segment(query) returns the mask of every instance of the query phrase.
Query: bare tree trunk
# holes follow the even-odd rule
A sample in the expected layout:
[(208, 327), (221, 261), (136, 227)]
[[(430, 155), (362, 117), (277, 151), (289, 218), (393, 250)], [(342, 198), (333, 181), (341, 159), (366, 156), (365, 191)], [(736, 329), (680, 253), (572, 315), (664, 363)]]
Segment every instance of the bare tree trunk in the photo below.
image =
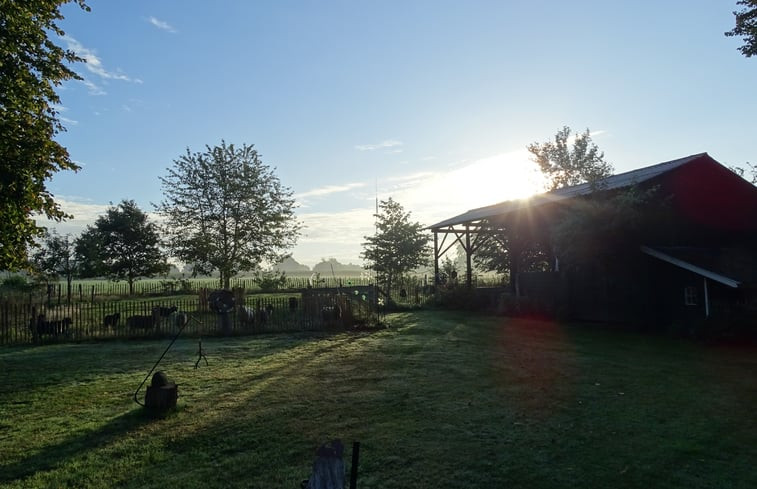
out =
[(67, 278), (67, 302), (70, 306), (71, 303), (72, 293), (72, 275), (68, 274), (66, 278)]

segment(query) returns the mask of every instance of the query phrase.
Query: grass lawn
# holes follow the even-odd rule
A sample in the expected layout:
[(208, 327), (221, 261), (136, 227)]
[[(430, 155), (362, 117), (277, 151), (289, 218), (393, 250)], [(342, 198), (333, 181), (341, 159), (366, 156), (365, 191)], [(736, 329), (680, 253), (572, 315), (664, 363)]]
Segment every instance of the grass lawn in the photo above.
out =
[(160, 365), (179, 386), (179, 410), (162, 420), (147, 419), (130, 397), (168, 342), (142, 341), (55, 345), (0, 349), (0, 487), (184, 487), (296, 488), (310, 472), (316, 445), (339, 436), (348, 447), (353, 440), (361, 441), (359, 488), (659, 488), (757, 488), (757, 349), (704, 346), (658, 338), (553, 323), (424, 311), (389, 316), (390, 329), (374, 333), (304, 334), (208, 339), (203, 342), (210, 365), (194, 369), (198, 346), (194, 340), (179, 340)]

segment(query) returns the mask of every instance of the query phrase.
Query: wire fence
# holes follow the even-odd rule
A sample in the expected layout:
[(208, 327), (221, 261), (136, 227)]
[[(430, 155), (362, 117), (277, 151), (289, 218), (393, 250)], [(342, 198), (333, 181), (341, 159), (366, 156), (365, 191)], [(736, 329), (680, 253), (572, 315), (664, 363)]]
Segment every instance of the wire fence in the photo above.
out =
[[(241, 288), (234, 289), (235, 307), (225, 316), (214, 311), (207, 289), (201, 289), (192, 297), (179, 296), (143, 299), (82, 301), (48, 300), (43, 296), (20, 296), (0, 302), (0, 345), (38, 344), (56, 342), (143, 338), (162, 338), (175, 335), (187, 320), (182, 334), (190, 336), (241, 335), (264, 333), (340, 329), (368, 326), (375, 323), (385, 301), (385, 295), (371, 285), (347, 284), (341, 287), (325, 288), (307, 288), (296, 291), (274, 294), (247, 293)], [(398, 284), (392, 296), (399, 305), (414, 306), (425, 304), (433, 295), (433, 288), (416, 281)]]

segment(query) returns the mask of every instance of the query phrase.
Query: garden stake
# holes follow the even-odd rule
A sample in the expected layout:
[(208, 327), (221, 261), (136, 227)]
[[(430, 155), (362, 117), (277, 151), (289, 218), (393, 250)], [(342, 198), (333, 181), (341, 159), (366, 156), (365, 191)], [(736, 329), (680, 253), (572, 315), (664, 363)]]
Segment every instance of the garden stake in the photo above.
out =
[(202, 340), (200, 337), (199, 341), (198, 358), (195, 364), (195, 369), (197, 369), (199, 365), (201, 360), (204, 359), (206, 363), (206, 366), (209, 366), (208, 361), (205, 355), (204, 351), (202, 347)]

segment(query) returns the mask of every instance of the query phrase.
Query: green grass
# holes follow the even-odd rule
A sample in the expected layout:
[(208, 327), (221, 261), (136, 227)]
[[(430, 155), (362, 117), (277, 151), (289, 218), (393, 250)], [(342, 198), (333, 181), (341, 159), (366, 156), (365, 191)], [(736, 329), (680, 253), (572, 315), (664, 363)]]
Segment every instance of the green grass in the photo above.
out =
[(315, 446), (334, 437), (361, 442), (360, 488), (512, 488), (629, 487), (656, 488), (757, 487), (757, 353), (754, 348), (711, 347), (586, 327), (440, 312), (416, 312), (390, 316), (391, 329), (373, 333), (305, 334), (205, 340), (209, 364), (195, 370), (197, 343), (180, 339), (160, 366), (179, 384), (179, 410), (163, 419), (151, 420), (129, 399), (167, 343), (141, 342), (54, 345), (0, 350), (0, 487), (193, 487), (296, 488), (311, 468)]

